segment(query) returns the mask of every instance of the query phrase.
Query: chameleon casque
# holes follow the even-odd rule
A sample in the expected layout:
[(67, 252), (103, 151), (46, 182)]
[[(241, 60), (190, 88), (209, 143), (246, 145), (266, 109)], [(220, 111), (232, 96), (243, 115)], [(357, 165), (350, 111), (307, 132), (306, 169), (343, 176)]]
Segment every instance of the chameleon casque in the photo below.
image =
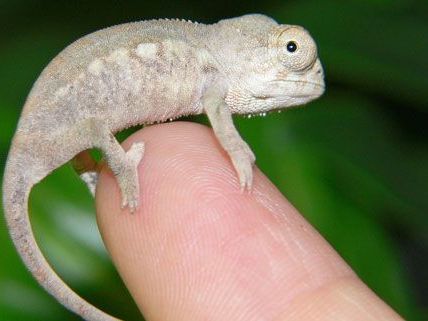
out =
[(6, 219), (12, 239), (26, 266), (41, 285), (63, 305), (86, 320), (99, 321), (116, 320), (88, 303), (69, 288), (50, 267), (37, 245), (30, 224), (27, 204), (31, 188), (56, 168), (71, 160), (74, 167), (94, 194), (98, 176), (96, 161), (90, 157), (89, 150), (95, 148), (101, 150), (118, 183), (122, 197), (122, 206), (133, 212), (138, 205), (139, 191), (137, 169), (144, 153), (144, 142), (136, 143), (127, 151), (123, 151), (113, 134), (130, 126), (168, 121), (185, 115), (206, 114), (221, 145), (230, 157), (239, 178), (241, 189), (250, 189), (252, 184), (252, 168), (255, 158), (251, 150), (240, 136), (233, 123), (231, 114), (258, 114), (306, 103), (320, 96), (324, 91), (324, 77), (315, 42), (306, 30), (299, 26), (279, 24), (267, 16), (253, 14), (225, 20), (209, 25), (179, 20), (162, 19), (123, 24), (98, 31), (81, 38), (62, 51), (44, 70), (34, 85), (25, 103), (9, 154), (4, 177), (3, 198)]

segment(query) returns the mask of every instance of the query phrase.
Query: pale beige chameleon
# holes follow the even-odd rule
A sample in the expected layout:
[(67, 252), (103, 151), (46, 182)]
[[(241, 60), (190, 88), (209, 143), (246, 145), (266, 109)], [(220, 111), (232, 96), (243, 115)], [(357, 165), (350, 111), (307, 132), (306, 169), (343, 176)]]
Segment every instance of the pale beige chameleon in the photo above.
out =
[(82, 38), (69, 46), (48, 65), (32, 88), (24, 107), (9, 155), (4, 178), (4, 210), (12, 239), (25, 264), (41, 285), (65, 306), (85, 319), (96, 321), (117, 320), (94, 307), (81, 298), (64, 283), (47, 263), (35, 241), (29, 221), (27, 202), (31, 188), (52, 171), (70, 160), (90, 189), (94, 193), (98, 176), (97, 165), (88, 152), (92, 148), (99, 148), (116, 177), (122, 194), (123, 207), (128, 207), (131, 212), (138, 206), (139, 189), (137, 175), (137, 167), (143, 157), (144, 142), (134, 144), (127, 152), (122, 149), (113, 134), (127, 127), (170, 120), (185, 115), (206, 113), (221, 145), (229, 155), (239, 178), (241, 189), (250, 189), (252, 182), (252, 167), (255, 160), (253, 153), (237, 132), (232, 121), (232, 114), (264, 114), (269, 111), (306, 103), (320, 96), (324, 90), (323, 71), (317, 55), (316, 45), (306, 30), (298, 26), (280, 25), (265, 15), (248, 15), (208, 25), (176, 20), (155, 20), (124, 24), (99, 31)]

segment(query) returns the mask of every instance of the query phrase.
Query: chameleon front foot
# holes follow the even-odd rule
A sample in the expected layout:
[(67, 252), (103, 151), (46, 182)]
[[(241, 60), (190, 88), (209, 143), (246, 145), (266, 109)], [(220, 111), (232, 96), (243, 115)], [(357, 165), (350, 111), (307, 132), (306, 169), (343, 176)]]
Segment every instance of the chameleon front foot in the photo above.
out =
[(239, 179), (240, 187), (241, 191), (250, 191), (252, 187), (253, 179), (253, 167), (255, 160), (254, 154), (248, 145), (242, 140), (239, 147), (229, 152), (230, 157), (233, 165), (237, 173)]

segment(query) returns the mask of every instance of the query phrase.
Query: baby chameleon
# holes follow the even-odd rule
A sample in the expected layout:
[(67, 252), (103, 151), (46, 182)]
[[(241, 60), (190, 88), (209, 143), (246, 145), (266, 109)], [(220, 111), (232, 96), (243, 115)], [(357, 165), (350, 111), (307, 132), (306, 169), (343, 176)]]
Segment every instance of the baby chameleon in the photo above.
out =
[(71, 160), (74, 167), (94, 194), (97, 181), (97, 163), (90, 157), (89, 149), (99, 148), (115, 176), (122, 195), (122, 206), (133, 212), (139, 205), (138, 198), (139, 192), (137, 168), (144, 154), (144, 142), (133, 144), (128, 151), (124, 151), (113, 134), (130, 126), (166, 121), (185, 115), (206, 114), (221, 145), (228, 154), (238, 175), (241, 189), (250, 189), (252, 184), (252, 168), (255, 158), (250, 148), (242, 139), (233, 124), (231, 114), (257, 114), (306, 103), (320, 96), (324, 90), (323, 70), (317, 55), (316, 44), (306, 30), (299, 26), (281, 25), (267, 16), (255, 14), (226, 20), (210, 25), (174, 20), (154, 20), (123, 24), (98, 31), (76, 41), (60, 53), (44, 70), (33, 87), (26, 101), (9, 154), (4, 177), (3, 198), (6, 219), (12, 239), (25, 264), (40, 284), (61, 303), (84, 319), (95, 321), (119, 320), (95, 308), (70, 289), (51, 268), (35, 242), (28, 216), (28, 200), (31, 188), (56, 168)]

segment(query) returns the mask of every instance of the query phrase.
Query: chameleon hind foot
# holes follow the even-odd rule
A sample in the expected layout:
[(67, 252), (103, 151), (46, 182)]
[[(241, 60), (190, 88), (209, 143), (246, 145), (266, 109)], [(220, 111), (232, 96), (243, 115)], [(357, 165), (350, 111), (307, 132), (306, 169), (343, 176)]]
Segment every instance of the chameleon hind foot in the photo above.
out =
[(118, 173), (116, 173), (116, 178), (121, 191), (122, 200), (121, 207), (124, 208), (128, 207), (131, 213), (135, 212), (135, 211), (139, 204), (139, 189), (138, 170), (138, 166), (142, 159), (144, 154), (144, 143), (141, 142), (137, 143), (133, 143), (130, 149), (126, 152), (125, 161), (122, 170)]

